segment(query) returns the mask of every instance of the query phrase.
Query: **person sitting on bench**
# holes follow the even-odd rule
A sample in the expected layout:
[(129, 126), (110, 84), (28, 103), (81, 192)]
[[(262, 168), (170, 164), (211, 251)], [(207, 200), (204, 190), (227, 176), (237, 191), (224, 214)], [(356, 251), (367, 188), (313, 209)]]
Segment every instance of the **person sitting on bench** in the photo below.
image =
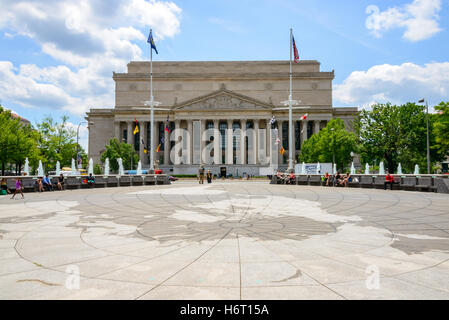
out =
[(63, 189), (64, 191), (64, 187), (65, 181), (64, 176), (63, 174), (59, 174), (61, 175), (59, 176), (57, 185), (58, 189), (62, 191)]
[(288, 184), (294, 184), (295, 180), (295, 175), (293, 171), (291, 171), (287, 179), (289, 179), (285, 182)]
[(393, 190), (394, 179), (393, 175), (390, 175), (390, 174), (387, 170), (387, 174), (385, 178), (384, 186), (384, 190), (388, 189), (387, 188), (388, 183), (390, 185), (390, 189)]
[(93, 175), (91, 173), (87, 179), (87, 184), (90, 186), (88, 187), (93, 187), (95, 183), (95, 179)]
[(4, 190), (5, 194), (11, 194), (11, 193), (7, 186), (7, 182), (6, 178), (2, 178), (1, 183), (1, 190)]
[(43, 185), (47, 191), (53, 191), (53, 187), (48, 175), (48, 173), (43, 179), (42, 181)]
[(353, 177), (351, 177), (349, 172), (347, 172), (345, 176), (340, 180), (340, 185), (346, 187), (347, 187), (349, 182), (351, 182), (352, 178)]
[(337, 172), (334, 176), (334, 186), (336, 186), (340, 185), (342, 178), (340, 174), (340, 172)]

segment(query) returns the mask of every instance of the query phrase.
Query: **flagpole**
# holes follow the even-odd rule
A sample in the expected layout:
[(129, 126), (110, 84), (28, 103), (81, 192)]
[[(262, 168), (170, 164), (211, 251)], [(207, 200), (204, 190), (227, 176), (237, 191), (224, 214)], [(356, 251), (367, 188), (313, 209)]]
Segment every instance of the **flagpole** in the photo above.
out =
[[(153, 70), (152, 47), (150, 43), (150, 102), (151, 114), (150, 119), (151, 123), (150, 140), (150, 170), (154, 170), (154, 107), (153, 86)], [(152, 28), (149, 33), (152, 34)]]
[(292, 97), (292, 59), (293, 41), (292, 43), (293, 37), (292, 28), (290, 28), (290, 79), (289, 100), (289, 164), (288, 171), (294, 170), (293, 165), (293, 152), (294, 148), (293, 143), (293, 129), (292, 108), (292, 102), (293, 104)]

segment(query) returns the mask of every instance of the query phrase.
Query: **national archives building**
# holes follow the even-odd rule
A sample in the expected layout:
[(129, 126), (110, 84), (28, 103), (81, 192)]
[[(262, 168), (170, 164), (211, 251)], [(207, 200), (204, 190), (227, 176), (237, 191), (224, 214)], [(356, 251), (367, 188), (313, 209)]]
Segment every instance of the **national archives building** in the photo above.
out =
[[(145, 107), (145, 101), (150, 100), (150, 62), (129, 62), (127, 73), (114, 73), (115, 89), (115, 107), (111, 109), (91, 109), (87, 114), (86, 120), (93, 123), (89, 128), (89, 157), (99, 164), (101, 154), (112, 137), (131, 144), (139, 154), (144, 169), (149, 167), (150, 155), (144, 149), (150, 150), (150, 132), (154, 129), (154, 149), (161, 145), (159, 152), (155, 152), (156, 166), (171, 174), (196, 174), (200, 165), (219, 175), (264, 175), (267, 171), (279, 168), (283, 170), (287, 169), (289, 148), (294, 148), (296, 160), (305, 141), (318, 132), (333, 118), (341, 118), (351, 131), (351, 122), (357, 114), (357, 108), (334, 108), (332, 102), (332, 84), (334, 72), (321, 72), (319, 61), (302, 61), (298, 64), (293, 64), (293, 97), (303, 109), (295, 109), (293, 113), (294, 134), (292, 147), (288, 143), (288, 112), (282, 102), (289, 99), (289, 61), (239, 61), (235, 62), (153, 62), (153, 87), (155, 101), (160, 101), (159, 110), (155, 111), (155, 128), (151, 128), (149, 107)], [(139, 133), (134, 135), (136, 119)], [(283, 156), (279, 151), (282, 146), (286, 150)], [(274, 125), (269, 124), (274, 115), (276, 121)], [(307, 120), (300, 120), (304, 114), (308, 114)], [(170, 130), (164, 130), (167, 124)]]

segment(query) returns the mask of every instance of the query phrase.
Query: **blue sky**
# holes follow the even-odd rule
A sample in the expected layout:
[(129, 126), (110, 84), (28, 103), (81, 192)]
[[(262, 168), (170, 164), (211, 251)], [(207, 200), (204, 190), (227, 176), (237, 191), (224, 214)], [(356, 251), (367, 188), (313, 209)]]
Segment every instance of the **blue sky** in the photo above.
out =
[[(0, 19), (0, 96), (3, 105), (35, 123), (48, 114), (58, 117), (67, 114), (74, 125), (82, 121), (85, 111), (92, 107), (113, 107), (114, 95), (112, 71), (123, 72), (128, 61), (148, 59), (149, 50), (146, 40), (149, 27), (153, 27), (159, 54), (154, 56), (155, 60), (278, 60), (289, 59), (289, 27), (293, 28), (301, 59), (315, 59), (321, 62), (323, 71), (335, 70), (334, 91), (334, 105), (366, 107), (375, 102), (403, 103), (426, 97), (432, 105), (449, 99), (449, 0), (353, 1), (228, 0), (224, 1), (202, 0), (165, 1), (159, 0), (112, 0), (104, 1), (70, 0), (64, 1), (50, 0), (42, 1), (0, 0), (3, 13)], [(86, 146), (87, 130), (82, 129), (83, 143)]]

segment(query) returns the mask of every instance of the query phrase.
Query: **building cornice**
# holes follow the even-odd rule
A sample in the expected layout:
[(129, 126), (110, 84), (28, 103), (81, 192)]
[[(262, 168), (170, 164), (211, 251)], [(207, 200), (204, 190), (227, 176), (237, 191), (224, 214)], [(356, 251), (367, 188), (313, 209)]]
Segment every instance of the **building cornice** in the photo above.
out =
[[(239, 73), (158, 73), (153, 74), (153, 81), (162, 80), (218, 80), (289, 80), (289, 73), (249, 73), (245, 74)], [(304, 79), (313, 80), (333, 80), (335, 76), (334, 72), (302, 72), (293, 74), (293, 80), (300, 80)], [(113, 76), (114, 81), (149, 81), (150, 75), (149, 73), (115, 73), (114, 71)]]

